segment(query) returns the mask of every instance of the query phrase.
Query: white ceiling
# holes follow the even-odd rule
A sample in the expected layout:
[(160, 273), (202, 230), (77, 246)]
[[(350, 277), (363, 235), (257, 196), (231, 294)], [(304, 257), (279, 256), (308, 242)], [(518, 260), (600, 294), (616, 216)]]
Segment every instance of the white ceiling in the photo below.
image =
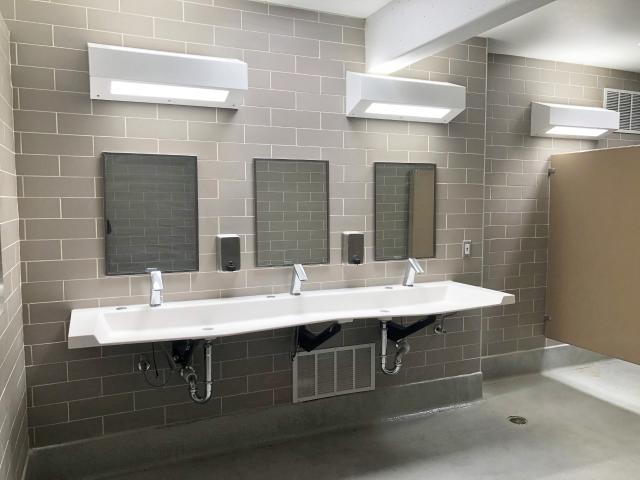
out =
[(265, 0), (269, 3), (284, 5), (306, 9), (315, 10), (363, 18), (367, 17), (392, 0)]
[[(640, 0), (555, 0), (554, 2), (506, 23), (487, 32), (483, 36), (490, 37), (489, 48), (491, 52), (626, 70), (640, 72)], [(265, 0), (270, 3), (365, 18), (381, 8), (392, 0)]]
[(589, 65), (640, 72), (640, 0), (556, 0), (556, 1), (504, 24), (491, 30), (483, 36), (490, 37), (489, 50), (492, 52)]

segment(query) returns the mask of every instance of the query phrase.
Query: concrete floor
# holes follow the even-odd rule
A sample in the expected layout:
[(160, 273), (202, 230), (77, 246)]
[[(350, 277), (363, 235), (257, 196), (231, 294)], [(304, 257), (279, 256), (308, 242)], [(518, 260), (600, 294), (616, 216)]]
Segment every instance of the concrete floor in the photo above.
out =
[[(227, 454), (113, 478), (132, 480), (182, 479), (187, 480), (220, 479), (303, 480), (367, 479), (422, 480), (427, 478), (448, 479), (599, 479), (623, 479), (640, 478), (640, 367), (615, 360), (608, 360), (588, 365), (552, 370), (543, 374), (509, 378), (485, 384), (485, 400), (468, 406), (389, 422), (367, 428), (324, 434), (295, 441)], [(509, 415), (521, 415), (528, 419), (528, 425), (519, 426), (506, 421)]]

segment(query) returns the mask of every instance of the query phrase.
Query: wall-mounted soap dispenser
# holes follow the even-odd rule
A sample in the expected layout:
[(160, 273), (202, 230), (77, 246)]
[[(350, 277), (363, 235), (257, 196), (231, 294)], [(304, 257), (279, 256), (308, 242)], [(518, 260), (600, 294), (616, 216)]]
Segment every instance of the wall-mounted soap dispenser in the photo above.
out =
[(343, 263), (348, 264), (360, 264), (364, 262), (364, 232), (349, 231), (343, 232), (342, 239), (342, 251)]
[(217, 265), (218, 271), (225, 272), (232, 272), (240, 270), (241, 266), (241, 259), (240, 236), (233, 234), (221, 234), (216, 236), (216, 249)]

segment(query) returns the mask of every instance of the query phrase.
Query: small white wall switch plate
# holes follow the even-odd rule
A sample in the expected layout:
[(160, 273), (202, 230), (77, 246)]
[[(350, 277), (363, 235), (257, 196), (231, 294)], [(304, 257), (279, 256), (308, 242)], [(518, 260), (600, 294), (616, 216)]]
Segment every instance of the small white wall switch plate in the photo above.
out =
[(470, 257), (472, 253), (472, 243), (470, 240), (467, 240), (463, 241), (463, 256), (466, 257)]

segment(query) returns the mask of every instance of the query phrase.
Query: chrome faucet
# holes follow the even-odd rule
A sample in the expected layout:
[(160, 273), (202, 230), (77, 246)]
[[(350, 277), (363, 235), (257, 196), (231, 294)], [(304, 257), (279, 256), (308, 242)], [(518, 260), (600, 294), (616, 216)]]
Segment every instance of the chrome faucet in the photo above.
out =
[(421, 274), (425, 272), (419, 263), (415, 258), (407, 258), (407, 266), (404, 275), (403, 283), (401, 283), (405, 286), (412, 287), (414, 286), (415, 277), (416, 273)]
[(161, 271), (155, 268), (147, 268), (146, 270), (150, 275), (150, 297), (149, 306), (154, 307), (161, 306), (163, 302), (162, 292), (163, 288), (162, 274)]
[(302, 282), (307, 281), (307, 276), (302, 264), (294, 264), (293, 267), (292, 277), (290, 290), (290, 294), (296, 296), (301, 294), (301, 290)]

